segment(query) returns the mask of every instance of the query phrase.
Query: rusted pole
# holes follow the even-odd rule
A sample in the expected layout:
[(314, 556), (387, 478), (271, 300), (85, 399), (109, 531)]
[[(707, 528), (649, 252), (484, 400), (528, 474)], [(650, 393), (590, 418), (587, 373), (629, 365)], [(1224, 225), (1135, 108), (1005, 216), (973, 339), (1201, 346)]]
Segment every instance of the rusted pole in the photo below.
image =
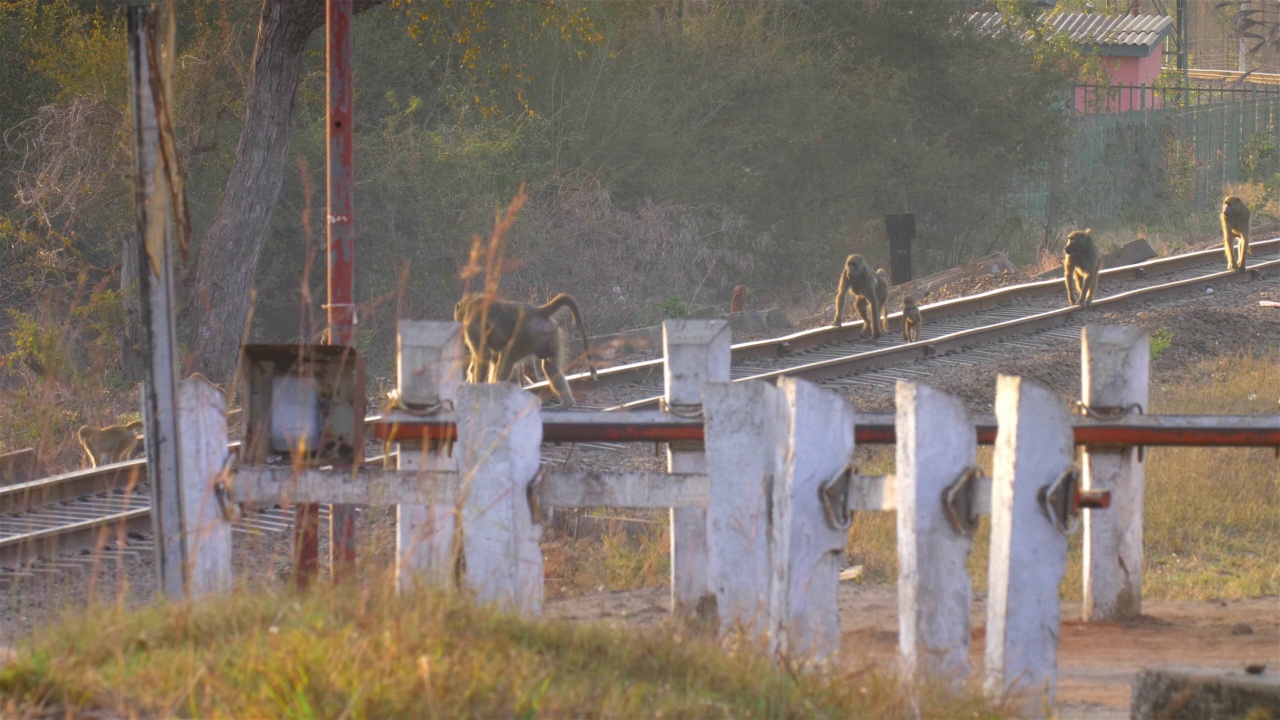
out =
[(143, 344), (147, 359), (142, 398), (148, 478), (151, 490), (151, 514), (155, 545), (158, 587), (168, 599), (183, 599), (185, 552), (181, 521), (177, 404), (175, 324), (173, 294), (171, 210), (168, 168), (164, 156), (162, 115), (168, 81), (162, 50), (156, 43), (156, 26), (161, 13), (150, 3), (129, 5), (126, 15), (129, 56), (131, 104), (134, 134), (135, 184), (135, 212), (138, 232), (139, 272)]
[[(328, 332), (327, 343), (337, 345), (349, 345), (353, 342), (355, 318), (353, 194), (354, 190), (352, 101), (353, 93), (351, 25), (353, 12), (352, 0), (326, 0), (327, 72), (327, 155)], [(333, 580), (340, 580), (354, 567), (356, 551), (354, 529), (354, 505), (333, 505), (330, 514), (330, 556)], [(313, 528), (316, 520), (313, 515), (309, 520)], [(316, 551), (310, 548), (313, 558)]]

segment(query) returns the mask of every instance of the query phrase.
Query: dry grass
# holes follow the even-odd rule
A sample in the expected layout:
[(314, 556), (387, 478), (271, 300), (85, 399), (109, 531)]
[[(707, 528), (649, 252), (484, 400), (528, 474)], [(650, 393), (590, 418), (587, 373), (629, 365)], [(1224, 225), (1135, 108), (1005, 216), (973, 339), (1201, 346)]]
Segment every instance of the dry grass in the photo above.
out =
[(134, 613), (110, 608), (77, 615), (18, 648), (16, 656), (0, 673), (5, 717), (91, 716), (338, 717), (670, 717), (897, 717), (901, 716), (998, 717), (1004, 710), (971, 694), (954, 695), (926, 688), (916, 693), (884, 676), (849, 676), (833, 670), (806, 671), (779, 666), (748, 643), (673, 636), (669, 628), (623, 635), (604, 627), (528, 621), (476, 606), (460, 597), (431, 594), (395, 596), (384, 577), (373, 589), (341, 588), (302, 596), (242, 591), (222, 601), (158, 606)]
[[(654, 511), (636, 513), (645, 522), (597, 517), (571, 510), (557, 510), (557, 529), (550, 531), (542, 544), (547, 597), (552, 598), (607, 591), (613, 592), (665, 585), (670, 579), (670, 538), (666, 512)], [(571, 513), (581, 516), (562, 521), (560, 517)], [(619, 509), (613, 508), (608, 511), (614, 514)], [(589, 524), (591, 529), (580, 529)]]
[[(1270, 449), (1192, 448), (1158, 448), (1147, 450), (1143, 597), (1155, 599), (1199, 599), (1255, 596), (1280, 593), (1280, 463)], [(1200, 380), (1175, 383), (1152, 393), (1152, 413), (1219, 414), (1274, 414), (1280, 386), (1280, 354), (1262, 355), (1230, 355), (1203, 362), (1186, 374)], [(864, 564), (863, 581), (874, 583), (896, 582), (896, 518), (893, 513), (858, 513), (855, 519), (846, 552), (851, 562)], [(976, 591), (985, 589), (989, 546), (989, 519), (982, 519), (968, 564)], [(1063, 597), (1078, 598), (1081, 593), (1081, 537), (1078, 532), (1070, 541)], [(864, 474), (892, 472), (892, 448), (874, 448), (866, 452), (861, 462)], [(990, 472), (991, 448), (980, 448), (979, 464)]]

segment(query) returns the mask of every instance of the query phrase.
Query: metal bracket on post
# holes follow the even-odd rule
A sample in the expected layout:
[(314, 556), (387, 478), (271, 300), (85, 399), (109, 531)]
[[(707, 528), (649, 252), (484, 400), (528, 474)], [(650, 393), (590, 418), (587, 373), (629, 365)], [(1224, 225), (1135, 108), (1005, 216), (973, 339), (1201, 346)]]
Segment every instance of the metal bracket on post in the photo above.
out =
[(981, 468), (972, 466), (967, 469), (950, 485), (945, 489), (942, 498), (944, 513), (955, 532), (965, 537), (973, 537), (978, 523), (978, 515), (974, 496), (977, 481), (981, 476)]
[(1074, 534), (1078, 529), (1081, 510), (1085, 508), (1096, 509), (1104, 509), (1110, 507), (1111, 495), (1110, 491), (1081, 491), (1079, 468), (1074, 466), (1065, 472), (1056, 480), (1039, 491), (1038, 498), (1042, 511), (1059, 532), (1066, 536)]
[[(1073, 404), (1078, 414), (1091, 419), (1106, 421), (1114, 421), (1131, 414), (1144, 415), (1144, 407), (1139, 403), (1134, 403), (1124, 406), (1091, 406), (1081, 401), (1077, 401)], [(1144, 461), (1144, 446), (1137, 446), (1138, 458), (1139, 463)]]
[(1043, 512), (1059, 533), (1065, 536), (1073, 535), (1079, 526), (1079, 510), (1074, 501), (1079, 487), (1079, 469), (1072, 467), (1062, 474), (1052, 483), (1039, 490), (1038, 498)]
[(843, 468), (830, 480), (820, 484), (818, 490), (826, 521), (831, 529), (841, 531), (847, 530), (852, 525), (852, 515), (849, 509), (849, 496), (852, 479), (856, 472), (856, 468), (851, 464)]

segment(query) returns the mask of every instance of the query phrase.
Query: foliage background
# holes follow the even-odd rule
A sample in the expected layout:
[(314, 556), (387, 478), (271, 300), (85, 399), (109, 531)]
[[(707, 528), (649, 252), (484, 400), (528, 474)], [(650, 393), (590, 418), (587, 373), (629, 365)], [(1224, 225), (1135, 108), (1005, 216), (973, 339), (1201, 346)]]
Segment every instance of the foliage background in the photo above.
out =
[[(1027, 263), (1079, 221), (1061, 211), (1038, 223), (1015, 194), (1031, 180), (1049, 184), (1064, 176), (1076, 129), (1063, 101), (1073, 81), (1092, 69), (1087, 56), (1060, 38), (1038, 35), (1029, 41), (976, 36), (963, 20), (970, 11), (993, 8), (1025, 20), (1036, 8), (1020, 0), (937, 2), (930, 0), (604, 0), (574, 5), (572, 19), (535, 37), (523, 30), (549, 20), (530, 3), (430, 4), (390, 0), (355, 18), (357, 292), (362, 304), (357, 342), (376, 373), (389, 373), (396, 317), (445, 318), (464, 286), (459, 277), (475, 235), (482, 235), (523, 184), (530, 198), (507, 242), (516, 264), (501, 280), (506, 296), (536, 301), (567, 290), (582, 302), (593, 335), (656, 322), (674, 307), (725, 302), (736, 283), (752, 287), (754, 303), (813, 309), (830, 293), (834, 269), (850, 251), (887, 265), (883, 214), (912, 211), (918, 216), (913, 268), (922, 275), (998, 250)], [(119, 316), (118, 265), (122, 238), (133, 231), (123, 12), (118, 5), (88, 0), (0, 0), (0, 61), (21, 70), (0, 77), (0, 166), (8, 185), (0, 200), (1, 381), (31, 388), (32, 364), (57, 349), (74, 368), (111, 382), (112, 318)], [(191, 0), (178, 4), (177, 124), (197, 244), (215, 211), (234, 156), (260, 7), (240, 0)], [(286, 176), (258, 272), (253, 340), (316, 339), (324, 294), (324, 38), (318, 31), (310, 41)]]

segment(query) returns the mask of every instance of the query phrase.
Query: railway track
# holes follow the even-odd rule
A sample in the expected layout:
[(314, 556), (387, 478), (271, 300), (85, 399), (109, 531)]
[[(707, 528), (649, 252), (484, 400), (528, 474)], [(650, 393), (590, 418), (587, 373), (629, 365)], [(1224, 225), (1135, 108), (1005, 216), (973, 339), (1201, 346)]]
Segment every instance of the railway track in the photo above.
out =
[[(1222, 271), (1223, 255), (1220, 249), (1189, 253), (1103, 271), (1096, 300), (1089, 309), (1066, 308), (1062, 280), (1058, 278), (1012, 286), (923, 306), (925, 326), (919, 342), (906, 345), (900, 341), (900, 311), (889, 314), (889, 333), (876, 342), (861, 338), (862, 322), (856, 321), (841, 326), (812, 328), (781, 337), (733, 345), (731, 379), (770, 379), (785, 375), (821, 382), (888, 366), (949, 355), (1013, 335), (1026, 335), (1058, 328), (1078, 314), (1100, 309), (1117, 309), (1180, 295), (1212, 285), (1252, 280), (1255, 275), (1275, 275), (1280, 239), (1254, 243), (1251, 273), (1241, 274)], [(656, 359), (600, 370), (595, 382), (586, 373), (568, 377), (571, 385), (576, 390), (603, 391), (613, 402), (602, 407), (621, 409), (655, 408), (662, 393), (663, 361)], [(546, 393), (546, 383), (537, 383), (529, 389)]]
[[(876, 342), (861, 339), (862, 322), (804, 330), (782, 337), (733, 345), (731, 377), (736, 381), (794, 376), (838, 387), (889, 385), (902, 377), (928, 381), (935, 364), (975, 365), (999, 359), (1002, 349), (991, 344), (999, 342), (1035, 348), (1079, 337), (1079, 326), (1070, 324), (1083, 313), (1122, 308), (1184, 295), (1210, 286), (1258, 280), (1280, 286), (1280, 242), (1279, 238), (1253, 243), (1253, 266), (1247, 274), (1222, 272), (1222, 250), (1216, 249), (1169, 257), (1103, 271), (1097, 298), (1089, 309), (1065, 307), (1060, 278), (1012, 286), (923, 306), (926, 324), (919, 343), (904, 344), (893, 339), (900, 313), (890, 314), (890, 334)], [(145, 460), (136, 460), (95, 469), (75, 472), (0, 489), (0, 580), (38, 572), (57, 572), (69, 565), (84, 564), (95, 549), (108, 553), (141, 553), (149, 550), (149, 498), (145, 490)], [(663, 362), (659, 358), (601, 370), (597, 382), (585, 374), (569, 377), (575, 387), (610, 399), (594, 409), (637, 409), (657, 406), (662, 390)], [(234, 531), (244, 535), (286, 532), (293, 524), (292, 510), (273, 508), (247, 514)], [(548, 447), (546, 462), (562, 462), (572, 450)], [(591, 442), (594, 447), (609, 449), (623, 446)], [(530, 390), (545, 389), (546, 383), (537, 383)]]

